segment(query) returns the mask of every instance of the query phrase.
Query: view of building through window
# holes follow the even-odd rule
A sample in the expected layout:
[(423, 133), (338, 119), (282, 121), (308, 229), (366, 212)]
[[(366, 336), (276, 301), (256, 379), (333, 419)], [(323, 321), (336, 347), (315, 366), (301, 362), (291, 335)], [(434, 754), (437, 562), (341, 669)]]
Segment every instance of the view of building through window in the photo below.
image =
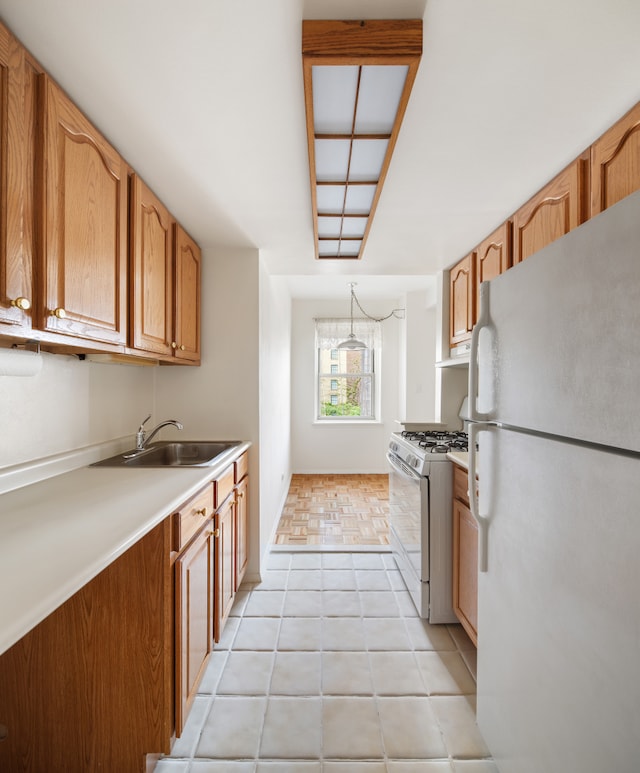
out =
[(370, 349), (350, 351), (344, 350), (319, 348), (318, 353), (319, 360), (318, 365), (319, 382), (318, 387), (318, 417), (357, 417), (370, 419), (374, 418), (374, 372), (373, 368), (374, 352)]

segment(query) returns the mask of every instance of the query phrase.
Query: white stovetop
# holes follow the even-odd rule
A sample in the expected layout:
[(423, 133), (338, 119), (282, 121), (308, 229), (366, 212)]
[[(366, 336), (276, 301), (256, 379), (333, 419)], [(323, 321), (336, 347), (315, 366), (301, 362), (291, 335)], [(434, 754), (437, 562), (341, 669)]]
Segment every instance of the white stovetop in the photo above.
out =
[(201, 488), (206, 483), (214, 478), (251, 445), (243, 442), (232, 459), (227, 457), (221, 464), (203, 468), (135, 469), (83, 467), (0, 495), (0, 654), (6, 650)]

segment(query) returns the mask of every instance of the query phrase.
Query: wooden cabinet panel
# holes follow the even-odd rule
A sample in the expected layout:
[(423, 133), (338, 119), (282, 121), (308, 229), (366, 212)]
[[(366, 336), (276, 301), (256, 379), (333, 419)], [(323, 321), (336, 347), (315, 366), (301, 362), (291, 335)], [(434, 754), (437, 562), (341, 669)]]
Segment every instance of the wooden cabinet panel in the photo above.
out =
[(615, 124), (598, 140), (591, 146), (591, 215), (597, 214), (633, 192), (640, 189), (640, 102)]
[(513, 215), (513, 264), (518, 263), (580, 225), (587, 217), (585, 206), (588, 175), (586, 157), (581, 157), (571, 164), (543, 188)]
[(214, 565), (216, 578), (215, 585), (214, 636), (217, 643), (220, 639), (223, 628), (229, 615), (233, 603), (235, 591), (235, 575), (234, 558), (235, 546), (234, 541), (235, 497), (229, 496), (214, 517), (215, 553)]
[(133, 348), (162, 355), (172, 355), (173, 247), (172, 237), (173, 221), (167, 209), (138, 176), (133, 174), (131, 204), (131, 292), (130, 297), (132, 329), (131, 344)]
[(126, 344), (127, 200), (127, 167), (123, 160), (51, 79), (44, 77), (43, 221), (43, 300), (38, 311), (38, 326), (44, 330), (114, 344)]
[(183, 549), (192, 538), (202, 527), (207, 519), (212, 519), (214, 510), (213, 503), (213, 484), (209, 484), (193, 498), (182, 506), (175, 521), (177, 530), (174, 542), (177, 550)]
[(468, 474), (466, 470), (457, 465), (454, 465), (453, 474), (453, 497), (467, 505), (469, 505)]
[(236, 487), (236, 500), (234, 532), (235, 540), (235, 556), (234, 564), (235, 568), (234, 589), (236, 593), (240, 586), (246, 570), (248, 559), (248, 546), (247, 542), (248, 536), (247, 528), (248, 524), (248, 487), (249, 479), (246, 475)]
[(477, 612), (478, 572), (478, 529), (477, 524), (470, 511), (468, 506), (459, 501), (454, 499), (453, 506), (453, 541), (454, 545), (453, 604), (454, 610), (460, 621), (473, 642), (477, 647), (477, 629), (478, 625)]
[(196, 362), (200, 361), (200, 315), (201, 255), (199, 247), (188, 235), (180, 225), (176, 223), (175, 230), (175, 288), (174, 311), (174, 333), (172, 345), (176, 359)]
[(234, 463), (235, 467), (235, 471), (234, 478), (235, 483), (239, 483), (248, 473), (248, 452), (244, 452)]
[(175, 709), (176, 735), (180, 737), (212, 649), (213, 626), (213, 529), (210, 520), (191, 544), (177, 560), (175, 565), (176, 575), (176, 656), (175, 660), (176, 670)]
[(450, 269), (450, 345), (454, 346), (470, 338), (474, 320), (474, 294), (473, 285), (475, 258), (475, 251), (461, 260)]
[(214, 482), (214, 506), (217, 510), (225, 500), (226, 500), (233, 490), (235, 479), (235, 471), (234, 466), (232, 463)]
[(476, 250), (475, 312), (473, 319), (474, 325), (479, 311), (479, 294), (480, 284), (484, 281), (489, 281), (507, 270), (511, 265), (511, 222), (505, 222), (481, 243)]
[(32, 265), (33, 267), (35, 225), (34, 216), (37, 89), (37, 74), (25, 50), (4, 27), (0, 25), (0, 156), (0, 199), (2, 206), (0, 225), (0, 332), (13, 335), (28, 334), (32, 327), (33, 285)]

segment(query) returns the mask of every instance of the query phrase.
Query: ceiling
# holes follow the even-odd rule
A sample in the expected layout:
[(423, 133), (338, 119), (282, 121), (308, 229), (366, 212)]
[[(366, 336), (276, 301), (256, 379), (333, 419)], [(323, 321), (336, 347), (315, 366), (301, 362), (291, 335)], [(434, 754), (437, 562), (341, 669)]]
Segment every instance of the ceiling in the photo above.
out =
[[(339, 0), (55, 0), (0, 0), (0, 16), (149, 184), (202, 246), (258, 247), (271, 274), (292, 276), (293, 295), (348, 295), (347, 281), (355, 279), (363, 296), (432, 286), (434, 273), (460, 258), (640, 99), (640, 4), (635, 0)], [(301, 58), (301, 19), (424, 18), (423, 56), (362, 261), (316, 261), (314, 254)]]

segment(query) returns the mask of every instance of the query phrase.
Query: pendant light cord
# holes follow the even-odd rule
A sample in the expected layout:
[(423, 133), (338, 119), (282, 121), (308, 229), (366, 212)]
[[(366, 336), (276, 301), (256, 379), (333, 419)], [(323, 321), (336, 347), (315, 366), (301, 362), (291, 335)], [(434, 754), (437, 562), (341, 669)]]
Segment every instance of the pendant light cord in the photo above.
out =
[(401, 317), (395, 312), (404, 312), (404, 309), (394, 309), (388, 315), (378, 318), (369, 315), (362, 307), (356, 296), (353, 288), (354, 284), (350, 282), (351, 294), (351, 332), (353, 335), (353, 302), (355, 299), (355, 302), (362, 314), (371, 321), (380, 322), (387, 320), (393, 316), (399, 319), (404, 319), (404, 313)]

